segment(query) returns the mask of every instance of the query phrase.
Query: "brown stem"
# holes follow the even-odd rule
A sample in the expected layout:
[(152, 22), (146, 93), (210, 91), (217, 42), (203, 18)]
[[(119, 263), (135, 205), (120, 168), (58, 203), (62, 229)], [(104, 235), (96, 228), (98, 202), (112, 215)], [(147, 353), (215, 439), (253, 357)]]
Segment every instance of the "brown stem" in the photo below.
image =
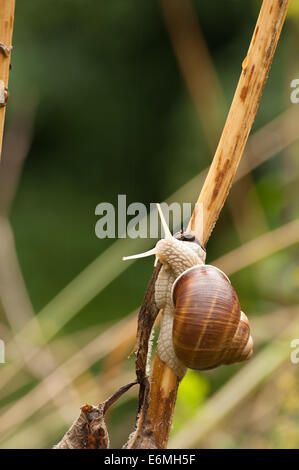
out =
[[(12, 47), (11, 45), (13, 29), (14, 20), (15, 0), (0, 0), (0, 82), (6, 89), (8, 86), (8, 82), (10, 66), (10, 55)], [(0, 106), (0, 159), (1, 157), (1, 153), (3, 136), (5, 113), (5, 106)]]
[[(196, 204), (197, 208), (202, 203), (204, 217), (203, 238), (202, 243), (206, 245), (224, 203), (227, 197), (240, 161), (250, 131), (255, 118), (280, 34), (290, 0), (264, 0), (260, 12), (247, 55), (242, 64), (242, 71), (228, 116), (210, 169)], [(189, 224), (188, 230), (200, 238), (201, 228), (197, 222), (197, 212), (196, 207)]]
[[(220, 212), (227, 197), (236, 172), (256, 114), (278, 41), (290, 0), (264, 0), (260, 12), (247, 55), (243, 62), (241, 75), (219, 144), (208, 174), (200, 194), (187, 230), (195, 235), (205, 247), (213, 229)], [(135, 440), (135, 447), (145, 447), (149, 443), (148, 436), (152, 436), (150, 445), (159, 448), (166, 448), (171, 426), (179, 381), (173, 371), (156, 354), (151, 381), (147, 416), (141, 429), (137, 429)], [(204, 218), (202, 235), (201, 221), (199, 208), (202, 203)]]

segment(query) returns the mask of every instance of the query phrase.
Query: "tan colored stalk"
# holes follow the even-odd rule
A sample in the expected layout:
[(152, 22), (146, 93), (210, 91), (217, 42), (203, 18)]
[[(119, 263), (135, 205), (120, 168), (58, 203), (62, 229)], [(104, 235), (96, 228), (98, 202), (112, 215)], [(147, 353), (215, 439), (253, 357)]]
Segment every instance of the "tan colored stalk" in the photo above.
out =
[[(14, 20), (15, 0), (0, 0), (0, 84), (6, 88), (8, 87), (8, 82), (10, 66), (10, 58), (12, 46), (12, 37)], [(0, 106), (0, 159), (1, 157), (1, 153), (3, 137), (5, 114), (6, 106)]]
[[(286, 14), (290, 0), (264, 0), (260, 12), (247, 55), (243, 62), (241, 75), (218, 147), (198, 200), (187, 230), (195, 235), (205, 247), (224, 203), (227, 197), (247, 141), (260, 101)], [(179, 382), (173, 371), (156, 354), (151, 381), (149, 400), (147, 427), (152, 433), (155, 446), (164, 449), (167, 445), (176, 399), (177, 390)], [(203, 226), (203, 234), (201, 234), (201, 224), (199, 207), (202, 203), (204, 217)]]
[[(178, 64), (195, 107), (210, 150), (214, 153), (222, 130), (227, 108), (222, 88), (214, 65), (197, 20), (193, 0), (161, 0), (161, 5), (174, 52), (177, 58)], [(244, 242), (255, 237), (257, 233), (263, 233), (268, 231), (266, 219), (258, 197), (252, 176), (248, 170), (247, 176), (243, 178), (242, 184), (237, 185), (234, 189), (234, 196), (230, 198), (228, 202), (235, 227), (241, 241)], [(243, 158), (243, 164), (250, 165), (247, 160)], [(250, 190), (250, 197), (246, 197)]]

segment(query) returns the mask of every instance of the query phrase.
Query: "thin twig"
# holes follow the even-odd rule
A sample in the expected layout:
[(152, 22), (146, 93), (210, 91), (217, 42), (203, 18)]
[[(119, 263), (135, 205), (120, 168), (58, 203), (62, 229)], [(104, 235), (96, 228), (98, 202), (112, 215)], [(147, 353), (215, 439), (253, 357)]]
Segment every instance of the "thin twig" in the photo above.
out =
[[(247, 55), (242, 64), (242, 72), (221, 138), (216, 153), (200, 194), (187, 230), (196, 236), (199, 241), (205, 246), (213, 229), (220, 212), (227, 197), (235, 175), (257, 111), (268, 74), (289, 4), (289, 0), (264, 0), (262, 5), (257, 23)], [(148, 419), (146, 424), (147, 432), (151, 432), (155, 445), (159, 448), (166, 448), (168, 440), (176, 399), (177, 390), (179, 382), (172, 369), (162, 362), (156, 353), (151, 381), (149, 397)], [(202, 204), (204, 218), (203, 235), (199, 208)], [(142, 447), (143, 443), (139, 441), (138, 445)]]
[[(12, 37), (14, 21), (15, 0), (0, 0), (0, 42), (1, 46), (0, 55), (0, 81), (2, 86), (7, 90), (8, 84), (9, 73), (10, 67), (10, 57), (12, 46)], [(4, 102), (0, 109), (0, 159), (2, 146), (4, 125), (5, 115), (5, 110), (6, 106)]]

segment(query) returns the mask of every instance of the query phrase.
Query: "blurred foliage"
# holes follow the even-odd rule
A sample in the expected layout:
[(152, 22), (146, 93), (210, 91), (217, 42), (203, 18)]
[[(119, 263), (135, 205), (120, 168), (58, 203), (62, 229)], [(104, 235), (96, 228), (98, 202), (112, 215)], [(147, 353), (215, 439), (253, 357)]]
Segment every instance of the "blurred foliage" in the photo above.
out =
[(289, 13), (288, 13), (290, 17), (295, 18), (298, 22), (299, 18), (299, 6), (298, 2), (291, 2), (290, 5), (289, 9)]
[(237, 407), (233, 415), (229, 419), (229, 429), (226, 425), (221, 425), (206, 437), (201, 444), (207, 448), (259, 448), (274, 449), (278, 448), (293, 449), (298, 449), (299, 445), (298, 430), (299, 423), (298, 376), (295, 365), (284, 367), (280, 370), (266, 383), (262, 389), (258, 391), (244, 404)]
[(176, 409), (176, 412), (174, 418), (172, 431), (175, 432), (183, 425), (185, 424), (186, 420), (191, 418), (194, 413), (203, 402), (208, 395), (210, 387), (208, 379), (204, 376), (193, 370), (188, 370), (188, 371), (178, 390)]
[[(209, 164), (212, 157), (194, 106), (182, 78), (166, 29), (158, 0), (143, 2), (136, 0), (103, 2), (71, 0), (17, 1), (11, 76), (10, 80), (11, 104), (8, 108), (7, 125), (13, 120), (13, 113), (22, 113), (29, 96), (36, 96), (38, 104), (34, 125), (34, 137), (24, 168), (11, 214), (18, 255), (30, 297), (36, 313), (85, 267), (114, 241), (96, 239), (94, 228), (97, 219), (94, 212), (97, 203), (105, 201), (116, 204), (118, 194), (127, 194), (128, 203), (139, 201), (146, 204), (163, 200)], [(231, 101), (261, 1), (240, 2), (236, 0), (205, 2), (194, 0), (193, 4), (228, 105)], [(298, 301), (298, 260), (295, 247), (276, 254), (232, 276), (232, 281), (239, 294), (244, 311), (250, 316), (270, 312), (278, 305), (290, 305)], [(296, 202), (298, 171), (298, 146), (294, 146), (275, 156), (252, 172), (253, 184), (269, 230), (299, 216), (299, 208)], [(143, 260), (122, 274), (80, 312), (59, 334), (63, 337), (81, 330), (123, 318), (140, 303), (152, 268), (152, 260)], [(289, 107), (290, 81), (299, 76), (297, 53), (299, 8), (297, 2), (291, 2), (290, 14), (282, 36), (253, 130), (257, 130)], [(182, 383), (179, 392), (174, 424), (174, 431), (241, 366), (237, 365), (200, 375), (190, 371)], [(226, 203), (208, 246), (208, 262), (243, 243), (239, 236), (228, 204)], [(120, 445), (130, 431), (128, 423), (133, 423), (136, 406), (134, 399), (119, 406), (120, 414), (111, 415), (111, 435), (115, 436), (114, 445)], [(289, 446), (285, 436), (285, 428), (298, 430), (298, 421), (285, 418), (272, 420), (267, 437), (252, 444), (279, 447)], [(43, 427), (43, 445), (53, 445), (54, 430)], [(32, 381), (10, 397), (10, 401), (25, 394), (36, 383)], [(37, 436), (28, 434), (24, 447), (34, 446)], [(92, 375), (100, 382), (101, 361), (92, 370)], [(295, 399), (291, 393), (285, 397), (285, 407), (288, 411)], [(242, 446), (240, 439), (234, 438), (228, 445)], [(6, 322), (5, 313), (0, 311), (1, 321)], [(226, 446), (225, 436), (217, 445)], [(243, 198), (251, 198), (250, 190)], [(298, 444), (295, 435), (290, 441)]]

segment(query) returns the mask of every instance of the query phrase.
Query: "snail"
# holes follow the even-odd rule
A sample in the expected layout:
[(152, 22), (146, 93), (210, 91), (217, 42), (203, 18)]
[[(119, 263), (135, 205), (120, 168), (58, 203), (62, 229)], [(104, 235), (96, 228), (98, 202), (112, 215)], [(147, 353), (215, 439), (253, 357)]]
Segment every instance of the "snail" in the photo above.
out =
[(163, 264), (156, 281), (154, 297), (157, 308), (162, 311), (162, 317), (160, 333), (158, 341), (158, 353), (162, 361), (172, 368), (179, 379), (185, 375), (187, 368), (202, 370), (211, 369), (223, 364), (229, 364), (246, 360), (251, 357), (253, 344), (248, 320), (245, 314), (241, 310), (238, 297), (228, 278), (221, 270), (214, 266), (205, 264), (206, 252), (191, 234), (186, 234), (179, 239), (171, 234), (159, 205), (157, 205), (165, 235), (165, 238), (158, 241), (155, 248), (144, 253), (122, 258), (125, 260), (145, 257), (153, 255)]

